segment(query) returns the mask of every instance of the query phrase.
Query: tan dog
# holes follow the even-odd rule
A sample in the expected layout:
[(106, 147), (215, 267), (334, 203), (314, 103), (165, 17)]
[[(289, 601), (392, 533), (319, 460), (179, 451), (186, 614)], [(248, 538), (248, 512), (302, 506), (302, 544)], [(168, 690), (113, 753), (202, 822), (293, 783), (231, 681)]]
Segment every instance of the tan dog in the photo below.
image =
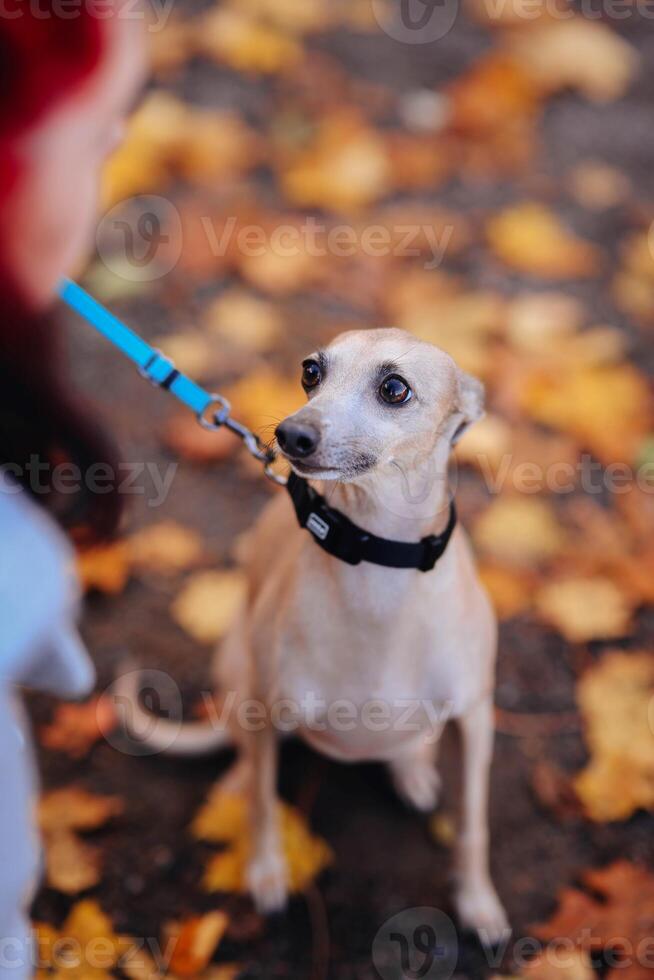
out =
[[(437, 804), (439, 779), (435, 765), (437, 739), (447, 719), (457, 719), (463, 735), (463, 816), (458, 855), (457, 909), (463, 924), (477, 929), (486, 941), (498, 940), (508, 925), (489, 874), (487, 804), (493, 737), (493, 702), (496, 622), (477, 576), (465, 534), (459, 526), (433, 570), (388, 568), (365, 562), (354, 567), (323, 551), (308, 531), (300, 528), (288, 496), (281, 493), (263, 512), (248, 541), (249, 601), (216, 659), (215, 674), (222, 691), (236, 692), (240, 707), (266, 706), (246, 723), (242, 712), (229, 729), (242, 754), (226, 780), (230, 788), (248, 792), (252, 801), (253, 847), (248, 873), (249, 886), (260, 910), (272, 911), (286, 904), (287, 875), (277, 819), (277, 750), (279, 729), (297, 731), (313, 748), (343, 761), (384, 760), (399, 794), (423, 811)], [(465, 428), (483, 415), (483, 386), (460, 370), (446, 353), (398, 329), (347, 332), (304, 362), (303, 380), (309, 403), (279, 426), (276, 439), (297, 474), (319, 482), (330, 503), (366, 531), (387, 539), (415, 541), (444, 529), (450, 512), (445, 473), (452, 444)], [(207, 739), (196, 728), (183, 733), (175, 751), (190, 752), (219, 743), (220, 732)]]

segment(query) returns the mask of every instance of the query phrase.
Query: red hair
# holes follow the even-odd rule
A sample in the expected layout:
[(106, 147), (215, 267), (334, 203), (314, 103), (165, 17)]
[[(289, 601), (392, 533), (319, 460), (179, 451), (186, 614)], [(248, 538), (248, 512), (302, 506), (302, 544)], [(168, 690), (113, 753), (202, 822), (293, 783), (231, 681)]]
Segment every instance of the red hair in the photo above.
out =
[[(69, 385), (62, 380), (60, 349), (61, 330), (50, 313), (35, 313), (16, 285), (9, 270), (7, 243), (0, 238), (0, 465), (11, 464), (11, 473), (25, 472), (26, 466), (34, 457), (53, 466), (63, 460), (77, 464), (82, 474), (94, 463), (114, 464), (113, 449), (99, 427), (94, 424), (88, 410), (69, 394)], [(63, 18), (52, 0), (39, 0), (39, 10), (34, 12), (28, 0), (6, 0), (0, 23), (0, 210), (4, 206), (21, 174), (22, 163), (17, 144), (21, 136), (87, 80), (99, 63), (104, 50), (105, 25), (81, 3), (74, 18)], [(94, 495), (83, 489), (66, 502), (72, 504), (65, 515), (59, 515), (65, 524), (85, 528), (95, 537), (104, 537), (116, 527), (120, 509), (116, 494)], [(55, 509), (60, 502), (52, 492), (35, 497), (40, 502)]]

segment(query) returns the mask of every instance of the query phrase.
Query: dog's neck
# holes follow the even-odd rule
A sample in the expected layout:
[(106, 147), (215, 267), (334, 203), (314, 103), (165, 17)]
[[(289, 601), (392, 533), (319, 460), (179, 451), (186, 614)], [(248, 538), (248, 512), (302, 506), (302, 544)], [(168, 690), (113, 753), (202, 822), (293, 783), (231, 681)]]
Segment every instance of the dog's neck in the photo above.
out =
[(401, 461), (392, 461), (350, 482), (328, 481), (318, 487), (331, 506), (341, 511), (353, 522), (371, 533), (394, 540), (417, 541), (427, 535), (440, 533), (445, 527), (449, 518), (451, 496), (447, 475), (450, 444), (439, 445), (432, 453), (414, 457), (412, 466), (403, 465)]

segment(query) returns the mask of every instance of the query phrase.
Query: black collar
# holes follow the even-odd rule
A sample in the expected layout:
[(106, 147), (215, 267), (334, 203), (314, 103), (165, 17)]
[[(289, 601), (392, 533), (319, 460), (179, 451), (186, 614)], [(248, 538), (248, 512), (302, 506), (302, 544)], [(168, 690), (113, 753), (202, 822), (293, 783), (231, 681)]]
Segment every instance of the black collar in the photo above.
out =
[(325, 551), (351, 565), (356, 565), (364, 561), (388, 567), (403, 568), (415, 568), (425, 572), (432, 569), (445, 550), (456, 525), (457, 518), (454, 502), (450, 504), (450, 514), (447, 526), (441, 534), (424, 537), (418, 542), (403, 542), (381, 538), (360, 528), (339, 511), (330, 507), (323, 496), (318, 493), (302, 478), (291, 472), (287, 486), (301, 527), (306, 528)]

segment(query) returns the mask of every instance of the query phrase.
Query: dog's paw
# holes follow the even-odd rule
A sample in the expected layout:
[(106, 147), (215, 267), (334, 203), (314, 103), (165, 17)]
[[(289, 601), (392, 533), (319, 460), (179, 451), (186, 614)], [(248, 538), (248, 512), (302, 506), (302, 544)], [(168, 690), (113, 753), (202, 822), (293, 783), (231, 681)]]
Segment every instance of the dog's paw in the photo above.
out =
[(435, 766), (430, 762), (406, 759), (393, 764), (391, 770), (393, 782), (398, 795), (409, 805), (420, 811), (429, 812), (435, 809), (439, 801), (441, 786), (441, 778)]
[(480, 940), (485, 945), (493, 945), (508, 937), (511, 931), (507, 917), (499, 898), (491, 882), (485, 882), (481, 884), (470, 884), (459, 888), (456, 897), (456, 905), (459, 918), (462, 925), (477, 932)]
[(282, 910), (286, 907), (288, 898), (287, 870), (284, 856), (270, 852), (256, 857), (250, 862), (247, 872), (247, 884), (258, 911), (263, 914), (271, 914)]

